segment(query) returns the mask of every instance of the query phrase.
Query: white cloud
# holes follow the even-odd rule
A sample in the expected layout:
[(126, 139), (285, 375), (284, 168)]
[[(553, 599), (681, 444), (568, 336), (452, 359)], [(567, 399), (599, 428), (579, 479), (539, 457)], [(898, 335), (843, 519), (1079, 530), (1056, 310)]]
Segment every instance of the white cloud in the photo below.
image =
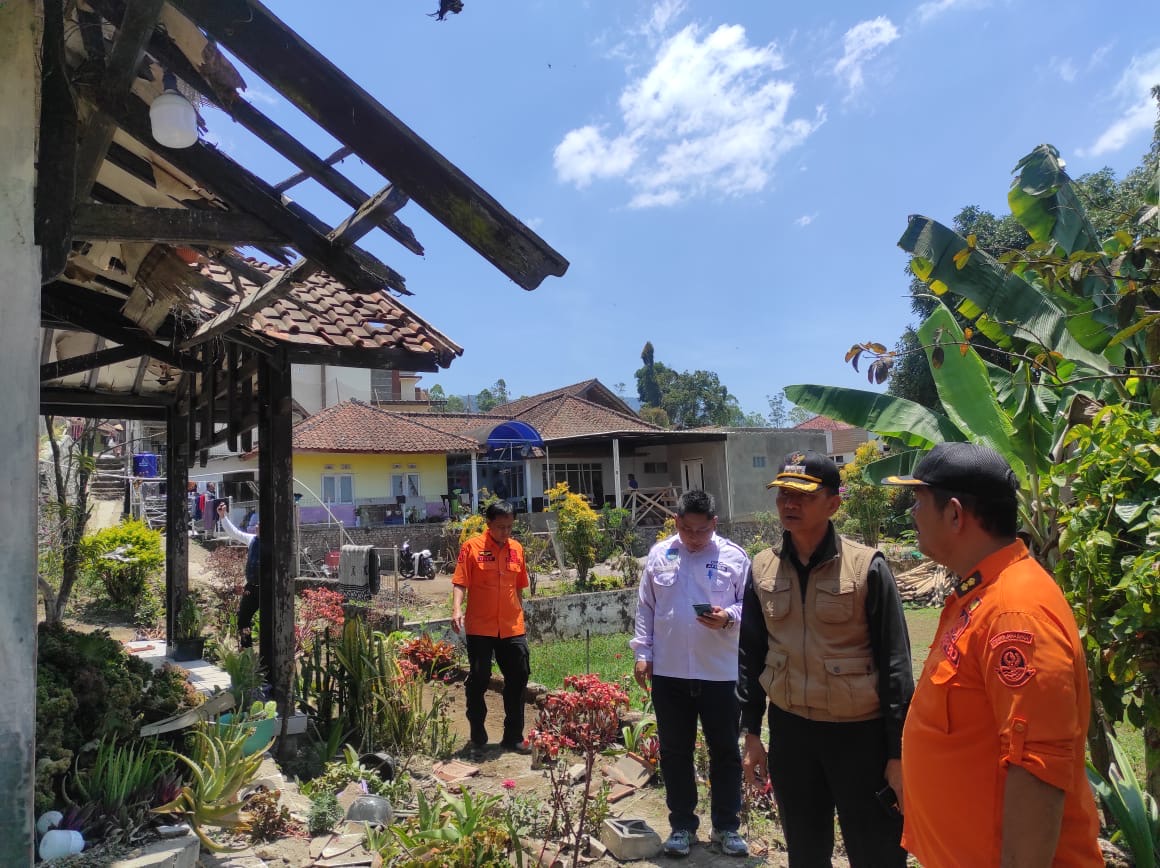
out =
[(683, 13), (686, 7), (684, 0), (661, 0), (654, 5), (652, 13), (648, 21), (643, 26), (642, 33), (654, 40), (658, 40), (664, 37), (670, 30), (673, 24)]
[(277, 94), (259, 88), (250, 87), (245, 90), (245, 95), (251, 102), (260, 103), (269, 106), (273, 106), (280, 105), (282, 101), (281, 97)]
[[(801, 145), (825, 118), (821, 107), (813, 120), (789, 118), (789, 105), (795, 91), (792, 81), (776, 76), (786, 65), (776, 45), (757, 46), (749, 44), (743, 26), (724, 24), (705, 36), (696, 25), (689, 25), (662, 42), (649, 69), (626, 86), (619, 98), (621, 131), (612, 136), (593, 124), (569, 131), (554, 152), (557, 177), (581, 188), (597, 178), (623, 177), (635, 191), (629, 207), (641, 208), (672, 205), (694, 196), (710, 194), (742, 195), (764, 190), (781, 155)], [(654, 12), (652, 20), (668, 24), (683, 6), (670, 2)]]
[(604, 178), (622, 175), (630, 169), (637, 155), (632, 143), (628, 138), (622, 136), (608, 140), (597, 127), (590, 125), (570, 131), (554, 150), (554, 162), (560, 179), (574, 183), (579, 188), (585, 187), (595, 178)]
[(1070, 84), (1074, 81), (1078, 73), (1077, 68), (1070, 58), (1060, 58), (1052, 57), (1049, 63), (1049, 68), (1064, 81)]
[(803, 215), (797, 218), (792, 222), (796, 225), (803, 228), (810, 225), (816, 218), (818, 214), (812, 214), (810, 215)]
[(843, 37), (844, 53), (832, 69), (835, 75), (845, 80), (850, 97), (860, 90), (864, 83), (863, 66), (879, 54), (883, 48), (899, 38), (899, 31), (888, 18), (881, 16), (874, 19), (861, 22), (848, 30)]
[(1151, 87), (1160, 81), (1160, 48), (1145, 55), (1134, 57), (1113, 89), (1113, 98), (1121, 108), (1119, 116), (1099, 135), (1091, 146), (1078, 149), (1080, 156), (1097, 157), (1122, 149), (1135, 139), (1152, 130), (1156, 115), (1155, 103), (1150, 94)]
[(978, 6), (986, 4), (977, 0), (929, 0), (917, 6), (916, 13), (920, 24), (924, 24), (952, 10)]

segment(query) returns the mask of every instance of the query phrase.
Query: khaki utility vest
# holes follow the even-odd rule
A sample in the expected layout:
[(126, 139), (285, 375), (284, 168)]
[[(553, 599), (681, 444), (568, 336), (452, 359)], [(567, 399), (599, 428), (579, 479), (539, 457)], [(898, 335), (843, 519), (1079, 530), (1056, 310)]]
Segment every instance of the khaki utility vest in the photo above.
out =
[(871, 647), (866, 613), (867, 575), (875, 550), (836, 536), (837, 556), (815, 567), (809, 575), (804, 603), (797, 571), (789, 557), (772, 548), (757, 554), (752, 563), (753, 584), (766, 626), (768, 647), (760, 683), (775, 706), (806, 719), (837, 722), (870, 720), (881, 716), (877, 670)]

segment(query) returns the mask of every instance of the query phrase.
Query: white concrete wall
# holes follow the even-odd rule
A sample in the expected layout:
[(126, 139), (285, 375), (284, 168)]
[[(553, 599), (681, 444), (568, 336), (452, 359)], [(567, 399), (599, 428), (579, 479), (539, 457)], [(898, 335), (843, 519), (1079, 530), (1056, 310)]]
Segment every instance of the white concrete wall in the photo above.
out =
[[(292, 392), (294, 399), (300, 403), (310, 415), (326, 406), (330, 406), (345, 400), (354, 399), (371, 402), (370, 369), (333, 366), (294, 364), (292, 368)], [(324, 380), (326, 404), (322, 404), (323, 390)]]
[(37, 520), (37, 456), (39, 423), (40, 289), (40, 251), (34, 242), (34, 208), (39, 49), (38, 4), (29, 0), (0, 3), (0, 276), (0, 346), (4, 355), (4, 376), (0, 378), (0, 453), (3, 457), (5, 497), (0, 498), (0, 698), (0, 812), (0, 865), (31, 865), (33, 860), (33, 790), (35, 715)]

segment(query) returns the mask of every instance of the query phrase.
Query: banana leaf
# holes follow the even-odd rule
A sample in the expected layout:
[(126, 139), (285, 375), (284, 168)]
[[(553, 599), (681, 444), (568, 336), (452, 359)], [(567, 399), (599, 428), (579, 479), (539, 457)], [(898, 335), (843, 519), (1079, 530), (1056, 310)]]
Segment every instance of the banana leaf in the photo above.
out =
[(786, 397), (795, 404), (818, 414), (850, 424), (881, 435), (898, 438), (905, 446), (928, 449), (941, 441), (963, 441), (969, 438), (948, 417), (930, 410), (917, 403), (886, 394), (847, 388), (816, 385), (793, 385), (785, 389)]
[(862, 472), (863, 478), (868, 482), (874, 484), (880, 484), (884, 478), (891, 476), (901, 476), (910, 475), (913, 469), (925, 454), (925, 450), (909, 450), (891, 454), (864, 465)]
[[(997, 399), (987, 367), (977, 353), (969, 345), (952, 313), (941, 302), (919, 328), (918, 336), (925, 348), (942, 406), (952, 423), (972, 441), (985, 444), (1003, 454), (1021, 479), (1027, 478), (1024, 463), (1013, 443), (1015, 428)], [(935, 364), (934, 357), (937, 352), (942, 356), (941, 364)]]
[(1016, 348), (1037, 347), (1056, 352), (1099, 373), (1111, 374), (1109, 361), (1100, 354), (1114, 335), (1087, 313), (1069, 314), (1055, 301), (1021, 276), (1007, 271), (1002, 264), (981, 250), (970, 250), (966, 240), (939, 222), (914, 214), (898, 244), (903, 250), (918, 258), (924, 267), (914, 269), (919, 277), (933, 286), (942, 286), (954, 296), (970, 301), (988, 320), (979, 328), (990, 336), (989, 327), (994, 323), (1016, 341)]

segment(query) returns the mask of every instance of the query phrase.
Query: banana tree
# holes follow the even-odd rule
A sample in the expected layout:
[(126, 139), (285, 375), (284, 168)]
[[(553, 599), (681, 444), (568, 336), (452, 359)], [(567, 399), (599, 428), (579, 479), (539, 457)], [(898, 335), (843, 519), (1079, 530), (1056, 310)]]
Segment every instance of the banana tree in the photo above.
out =
[[(936, 442), (962, 440), (990, 445), (1006, 457), (1022, 482), (1021, 516), (1046, 564), (1054, 564), (1058, 534), (1054, 512), (1042, 496), (1069, 422), (1091, 405), (1160, 397), (1155, 376), (1145, 364), (1160, 352), (1160, 313), (1154, 312), (1156, 275), (1160, 272), (1160, 244), (1121, 232), (1101, 246), (1054, 148), (1043, 144), (1019, 162), (1009, 195), (1011, 209), (1035, 241), (1027, 251), (1005, 255), (1001, 262), (977, 247), (974, 235), (964, 238), (931, 218), (912, 216), (898, 245), (912, 255), (911, 269), (940, 303), (917, 331), (940, 396), (942, 414), (896, 397), (866, 391), (820, 386), (790, 386), (785, 395), (800, 406), (900, 441), (911, 449), (867, 467), (867, 476), (904, 471)], [(880, 344), (866, 343), (854, 345), (846, 357), (856, 367), (864, 354), (873, 358), (868, 378), (881, 384), (888, 375), (895, 356)], [(1003, 365), (988, 361), (976, 351), (978, 336), (985, 336)], [(1125, 326), (1125, 312), (1137, 320)]]

